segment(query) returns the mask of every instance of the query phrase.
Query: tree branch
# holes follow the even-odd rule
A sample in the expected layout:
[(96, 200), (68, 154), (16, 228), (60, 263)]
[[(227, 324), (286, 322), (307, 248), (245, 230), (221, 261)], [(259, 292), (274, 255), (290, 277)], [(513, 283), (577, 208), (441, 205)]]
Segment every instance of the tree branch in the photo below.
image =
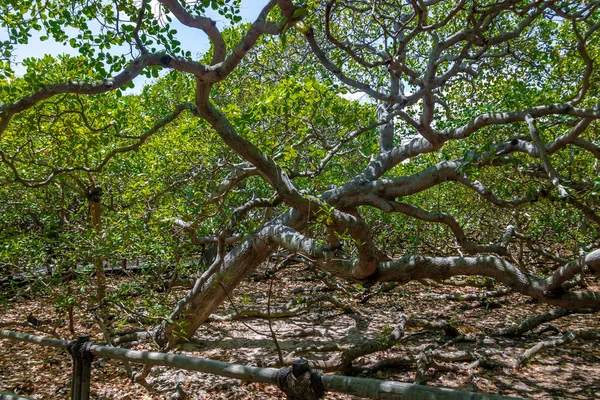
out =
[(171, 11), (180, 22), (184, 25), (202, 30), (207, 34), (214, 47), (212, 60), (211, 64), (213, 65), (221, 62), (224, 60), (227, 49), (222, 36), (216, 25), (216, 21), (204, 16), (194, 16), (190, 14), (178, 0), (159, 0), (165, 7)]
[(541, 159), (547, 174), (552, 183), (558, 190), (561, 198), (568, 198), (568, 193), (564, 187), (560, 184), (560, 180), (556, 171), (552, 166), (547, 155), (545, 145), (542, 141), (540, 137), (535, 123), (535, 119), (530, 115), (526, 115), (525, 120), (528, 124), (531, 136), (538, 150), (539, 155)]

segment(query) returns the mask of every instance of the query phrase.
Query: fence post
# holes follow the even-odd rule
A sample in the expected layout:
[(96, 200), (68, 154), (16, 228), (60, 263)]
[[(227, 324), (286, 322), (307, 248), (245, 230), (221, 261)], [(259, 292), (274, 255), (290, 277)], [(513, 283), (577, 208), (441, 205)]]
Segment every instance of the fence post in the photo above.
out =
[(71, 400), (89, 400), (91, 376), (91, 363), (93, 359), (93, 354), (88, 350), (92, 343), (89, 341), (90, 337), (89, 335), (80, 335), (76, 340), (70, 343), (68, 348), (73, 360), (73, 366), (71, 390)]
[(0, 400), (33, 400), (33, 399), (14, 394), (1, 391), (0, 392)]
[(285, 367), (278, 370), (276, 374), (276, 380), (279, 387), (286, 395), (286, 399), (291, 400), (315, 400), (322, 399), (325, 394), (325, 388), (322, 382), (322, 372), (319, 370), (311, 370), (308, 361), (302, 358), (293, 361), (291, 368)]

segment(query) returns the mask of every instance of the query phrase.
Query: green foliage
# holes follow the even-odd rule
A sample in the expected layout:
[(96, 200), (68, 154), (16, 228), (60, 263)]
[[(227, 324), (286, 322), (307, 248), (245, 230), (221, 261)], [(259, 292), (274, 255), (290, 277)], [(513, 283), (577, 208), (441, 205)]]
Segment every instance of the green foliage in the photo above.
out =
[[(178, 260), (200, 256), (201, 249), (190, 244), (189, 232), (174, 223), (176, 219), (194, 224), (196, 236), (213, 235), (233, 221), (233, 212), (253, 198), (276, 199), (276, 193), (266, 179), (255, 172), (242, 181), (238, 176), (253, 169), (241, 156), (230, 149), (205, 121), (187, 110), (154, 133), (155, 123), (170, 116), (182, 103), (194, 104), (196, 81), (189, 75), (155, 66), (143, 70), (151, 82), (133, 93), (133, 82), (118, 90), (90, 96), (71, 94), (57, 95), (13, 116), (0, 138), (2, 154), (10, 161), (0, 164), (0, 274), (31, 273), (42, 268), (58, 273), (74, 269), (90, 274), (93, 261), (99, 257), (112, 266), (124, 260), (145, 260), (146, 275), (154, 275), (166, 265), (181, 265)], [(317, 198), (330, 189), (343, 186), (379, 154), (376, 128), (353, 135), (354, 131), (377, 121), (375, 101), (349, 100), (349, 88), (326, 72), (307, 48), (303, 37), (313, 29), (318, 40), (325, 40), (317, 14), (323, 6), (313, 1), (300, 3), (289, 21), (275, 6), (267, 18), (282, 30), (280, 37), (262, 36), (226, 80), (211, 87), (211, 101), (228, 119), (233, 128), (285, 171), (304, 198)], [(140, 12), (135, 1), (38, 1), (0, 3), (1, 24), (8, 36), (0, 45), (0, 105), (9, 104), (58, 82), (96, 82), (123, 71), (129, 58), (115, 48), (127, 48), (137, 55), (136, 22)], [(443, 107), (434, 107), (437, 130), (464, 125), (482, 114), (520, 110), (575, 96), (584, 67), (576, 46), (577, 38), (571, 23), (557, 17), (536, 19), (508, 48), (491, 48), (504, 56), (490, 58), (465, 79), (451, 79), (435, 93)], [(507, 225), (518, 223), (521, 232), (547, 243), (560, 243), (561, 250), (575, 254), (582, 245), (597, 240), (597, 232), (579, 210), (548, 196), (507, 213), (456, 182), (444, 182), (420, 193), (397, 199), (425, 210), (454, 216), (468, 236), (477, 240), (498, 239)], [(458, 160), (458, 172), (472, 181), (479, 180), (502, 199), (532, 196), (549, 186), (528, 154), (500, 154), (497, 144), (514, 137), (529, 141), (527, 127), (522, 122), (484, 128), (469, 137), (448, 142), (438, 151), (412, 158), (388, 171), (383, 179), (405, 178), (445, 160)], [(448, 227), (365, 206), (357, 210), (370, 226), (376, 244), (393, 257), (415, 253), (456, 254), (455, 238)], [(381, 64), (380, 53), (389, 52), (402, 41), (391, 32), (390, 21), (374, 23), (372, 16), (345, 8), (329, 23), (330, 35), (369, 43), (375, 51), (355, 50), (365, 63)], [(600, 184), (593, 154), (569, 145), (553, 156), (555, 167), (567, 183), (577, 183), (574, 199), (598, 209)], [(184, 51), (170, 14), (147, 4), (138, 37), (147, 50), (194, 60), (189, 51)], [(16, 77), (9, 61), (16, 47), (27, 43), (33, 35), (78, 49), (79, 55), (31, 57), (23, 60), (24, 74)], [(206, 0), (184, 4), (194, 16), (212, 8), (236, 26), (221, 32), (230, 50), (251, 27), (240, 23), (238, 0)], [(387, 67), (369, 70), (335, 45), (327, 54), (348, 78), (367, 82), (378, 91), (390, 83)], [(436, 45), (430, 34), (420, 34), (407, 44), (405, 65), (424, 77), (429, 54)], [(578, 120), (565, 116), (539, 118), (539, 133), (546, 144), (567, 133)], [(102, 231), (92, 225), (86, 190), (92, 183), (102, 186)], [(324, 244), (326, 227), (333, 225), (333, 206), (322, 204), (308, 233)], [(265, 222), (263, 209), (249, 211), (232, 229), (242, 236), (252, 234)], [(489, 34), (508, 32), (518, 27), (524, 17), (517, 12), (499, 13)], [(468, 7), (435, 31), (439, 38), (447, 37), (471, 23)], [(395, 144), (406, 143), (415, 133), (412, 125), (395, 121)], [(441, 1), (430, 8), (429, 21), (442, 21), (455, 4)], [(589, 92), (581, 107), (594, 107), (598, 100), (598, 74), (593, 72)], [(144, 282), (134, 282), (115, 290), (120, 297), (145, 291)], [(377, 12), (407, 14), (412, 6), (384, 4)], [(588, 41), (588, 53), (597, 65), (599, 51), (598, 34)], [(352, 253), (360, 245), (345, 232), (336, 233)], [(597, 142), (598, 126), (594, 121), (581, 137)], [(166, 313), (164, 306), (145, 304), (154, 317)], [(440, 72), (452, 67), (451, 58), (439, 60)], [(419, 121), (419, 107), (407, 108), (406, 114)], [(73, 300), (66, 294), (55, 303), (62, 308)], [(212, 50), (197, 58), (208, 65), (212, 58)], [(275, 216), (286, 208), (280, 203), (272, 209)], [(213, 285), (232, 278), (220, 275)], [(95, 26), (95, 19), (103, 21), (103, 30)], [(575, 22), (575, 27), (584, 28), (584, 22)]]

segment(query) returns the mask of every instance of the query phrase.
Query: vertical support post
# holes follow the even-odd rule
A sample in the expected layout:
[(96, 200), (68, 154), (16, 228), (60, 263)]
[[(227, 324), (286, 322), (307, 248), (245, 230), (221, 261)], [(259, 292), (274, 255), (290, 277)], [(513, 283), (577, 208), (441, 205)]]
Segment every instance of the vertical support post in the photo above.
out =
[(81, 365), (79, 359), (77, 355), (77, 346), (79, 343), (82, 336), (79, 336), (77, 340), (71, 343), (69, 347), (69, 351), (72, 356), (73, 368), (72, 372), (71, 393), (71, 400), (80, 400), (81, 382)]
[[(90, 213), (93, 226), (99, 234), (102, 230), (101, 211), (102, 206), (101, 199), (103, 192), (101, 186), (96, 184), (92, 176), (91, 178), (92, 182), (86, 190), (86, 196), (88, 200)], [(98, 254), (94, 261), (94, 267), (95, 265), (97, 283), (96, 300), (98, 302), (102, 301), (105, 296), (106, 288), (106, 277), (104, 269), (104, 265), (102, 257)]]
[[(90, 354), (86, 346), (84, 361), (81, 366), (81, 385), (80, 400), (87, 400), (90, 398), (91, 372), (91, 362), (93, 358)], [(86, 342), (88, 347), (92, 342)]]
[(73, 366), (71, 390), (71, 400), (89, 400), (90, 393), (91, 373), (91, 363), (93, 359), (93, 355), (89, 351), (89, 346), (91, 346), (90, 337), (89, 335), (81, 335), (69, 345), (68, 349), (72, 356), (73, 362)]
[(279, 387), (286, 395), (286, 399), (291, 400), (315, 400), (322, 399), (325, 394), (325, 388), (322, 381), (322, 372), (318, 370), (311, 370), (308, 361), (304, 359), (297, 359), (292, 364), (292, 368), (284, 367), (278, 370), (276, 374), (276, 380)]

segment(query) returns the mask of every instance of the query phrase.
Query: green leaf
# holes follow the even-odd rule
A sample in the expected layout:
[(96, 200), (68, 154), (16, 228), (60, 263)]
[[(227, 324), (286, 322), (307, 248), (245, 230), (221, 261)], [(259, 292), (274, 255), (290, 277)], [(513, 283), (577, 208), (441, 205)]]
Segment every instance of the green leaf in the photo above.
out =
[[(282, 48), (284, 49), (286, 48), (287, 40), (287, 36), (286, 32), (282, 32), (280, 35), (280, 39)], [(286, 31), (288, 30), (286, 29), (285, 29)]]
[(287, 24), (288, 20), (285, 16), (281, 16), (277, 22), (277, 25), (279, 29), (283, 29), (286, 24)]
[(305, 18), (308, 14), (308, 9), (306, 8), (299, 8), (295, 10), (292, 16), (292, 20), (296, 21)]

